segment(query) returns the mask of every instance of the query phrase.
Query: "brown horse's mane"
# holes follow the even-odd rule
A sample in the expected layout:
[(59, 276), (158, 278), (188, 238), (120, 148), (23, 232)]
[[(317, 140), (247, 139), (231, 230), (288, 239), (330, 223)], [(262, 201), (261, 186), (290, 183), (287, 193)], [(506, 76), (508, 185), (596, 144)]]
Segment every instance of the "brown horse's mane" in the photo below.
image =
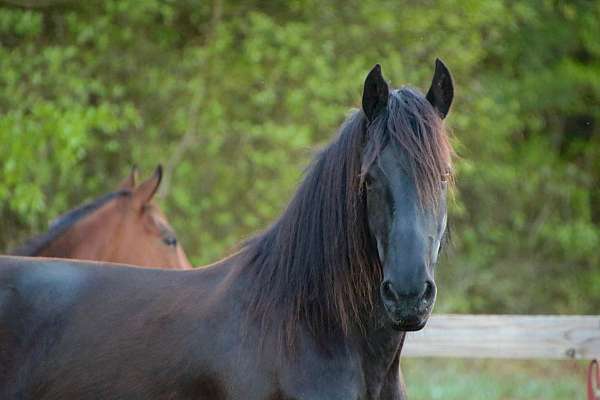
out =
[(254, 286), (249, 292), (250, 315), (256, 318), (263, 329), (273, 329), (288, 350), (293, 350), (300, 327), (307, 330), (318, 343), (326, 348), (327, 341), (358, 331), (365, 331), (374, 307), (382, 270), (374, 243), (368, 229), (364, 181), (367, 170), (387, 144), (398, 145), (406, 153), (407, 169), (411, 171), (423, 206), (435, 206), (446, 177), (452, 178), (452, 148), (441, 118), (424, 96), (414, 89), (405, 87), (390, 93), (387, 109), (369, 123), (362, 111), (356, 111), (344, 122), (337, 137), (316, 156), (294, 196), (281, 217), (265, 231), (246, 242), (241, 251), (248, 261), (243, 271), (248, 274)]
[(93, 212), (106, 204), (116, 198), (131, 195), (131, 190), (121, 190), (108, 193), (78, 207), (65, 213), (58, 217), (51, 223), (48, 231), (28, 239), (25, 243), (11, 252), (10, 255), (23, 256), (36, 256), (49, 246), (54, 241), (71, 228), (75, 224)]

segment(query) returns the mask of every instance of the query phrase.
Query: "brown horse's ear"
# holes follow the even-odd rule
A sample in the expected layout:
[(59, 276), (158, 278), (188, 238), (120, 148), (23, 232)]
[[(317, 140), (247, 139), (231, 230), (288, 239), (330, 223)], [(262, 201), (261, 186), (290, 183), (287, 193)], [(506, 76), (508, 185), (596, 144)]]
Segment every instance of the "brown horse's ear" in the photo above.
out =
[(441, 118), (444, 119), (448, 113), (453, 99), (454, 93), (452, 76), (444, 63), (437, 57), (435, 64), (435, 70), (430, 89), (425, 97), (438, 112)]
[(158, 165), (152, 177), (147, 180), (143, 182), (134, 190), (133, 195), (133, 202), (136, 207), (140, 208), (151, 201), (157, 190), (161, 182), (162, 176), (162, 166)]
[(126, 178), (122, 180), (118, 187), (119, 190), (132, 190), (132, 192), (135, 187), (138, 177), (138, 170), (136, 165), (133, 165), (130, 173)]

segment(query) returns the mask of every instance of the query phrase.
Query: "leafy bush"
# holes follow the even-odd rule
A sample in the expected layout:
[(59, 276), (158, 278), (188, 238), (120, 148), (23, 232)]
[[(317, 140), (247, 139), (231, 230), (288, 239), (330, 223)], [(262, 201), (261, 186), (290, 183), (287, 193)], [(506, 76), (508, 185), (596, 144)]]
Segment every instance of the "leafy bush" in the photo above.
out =
[(432, 4), (394, 0), (257, 2), (126, 0), (89, 1), (39, 0), (31, 8), (3, 5), (0, 9), (0, 211), (0, 243), (6, 250), (33, 233), (45, 229), (48, 220), (77, 203), (111, 189), (135, 162), (148, 172), (159, 160), (167, 166), (162, 201), (188, 253), (197, 264), (211, 262), (227, 253), (244, 238), (266, 226), (284, 208), (313, 152), (332, 136), (351, 106), (359, 106), (363, 76), (378, 61), (394, 85), (408, 83), (426, 90), (437, 55), (448, 62), (457, 86), (456, 101), (449, 119), (458, 153), (458, 189), (452, 211), (453, 246), (440, 271), (440, 310), (503, 312), (595, 312), (600, 305), (600, 131), (600, 24), (600, 1), (568, 3), (534, 0), (513, 3), (446, 0)]

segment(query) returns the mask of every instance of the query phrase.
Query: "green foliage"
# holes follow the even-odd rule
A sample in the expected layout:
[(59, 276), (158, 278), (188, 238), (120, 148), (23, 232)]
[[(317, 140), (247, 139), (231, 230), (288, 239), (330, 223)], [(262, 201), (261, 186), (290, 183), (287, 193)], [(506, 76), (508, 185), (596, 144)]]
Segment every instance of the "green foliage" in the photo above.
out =
[(600, 44), (600, 1), (564, 3), (536, 0), (516, 2), (444, 0), (433, 4), (393, 0), (257, 2), (123, 0), (83, 2), (63, 1), (30, 10), (6, 5), (0, 8), (0, 155), (0, 246), (8, 249), (32, 233), (45, 229), (47, 220), (83, 201), (113, 188), (135, 162), (148, 172), (159, 162), (165, 163), (164, 207), (194, 263), (212, 262), (233, 249), (238, 242), (268, 225), (284, 208), (313, 152), (331, 137), (352, 106), (359, 106), (363, 76), (378, 61), (394, 85), (408, 83), (426, 90), (432, 73), (433, 60), (439, 55), (452, 68), (458, 93), (449, 119), (458, 152), (458, 189), (452, 212), (453, 245), (440, 271), (440, 306), (442, 310), (504, 312), (595, 312), (600, 305), (600, 228)]

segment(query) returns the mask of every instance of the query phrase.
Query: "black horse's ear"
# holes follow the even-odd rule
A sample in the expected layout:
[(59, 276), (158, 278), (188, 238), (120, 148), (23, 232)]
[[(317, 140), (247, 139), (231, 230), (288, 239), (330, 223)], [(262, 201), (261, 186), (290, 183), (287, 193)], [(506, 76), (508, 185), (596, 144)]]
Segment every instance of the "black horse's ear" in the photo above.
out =
[(388, 85), (382, 76), (380, 64), (376, 64), (372, 69), (367, 76), (364, 84), (364, 88), (362, 100), (362, 104), (363, 110), (369, 122), (372, 121), (378, 113), (387, 106), (389, 94), (389, 89)]
[(452, 76), (443, 62), (438, 58), (435, 63), (435, 70), (431, 86), (426, 96), (427, 99), (430, 103), (438, 112), (443, 120), (448, 113), (454, 96)]

